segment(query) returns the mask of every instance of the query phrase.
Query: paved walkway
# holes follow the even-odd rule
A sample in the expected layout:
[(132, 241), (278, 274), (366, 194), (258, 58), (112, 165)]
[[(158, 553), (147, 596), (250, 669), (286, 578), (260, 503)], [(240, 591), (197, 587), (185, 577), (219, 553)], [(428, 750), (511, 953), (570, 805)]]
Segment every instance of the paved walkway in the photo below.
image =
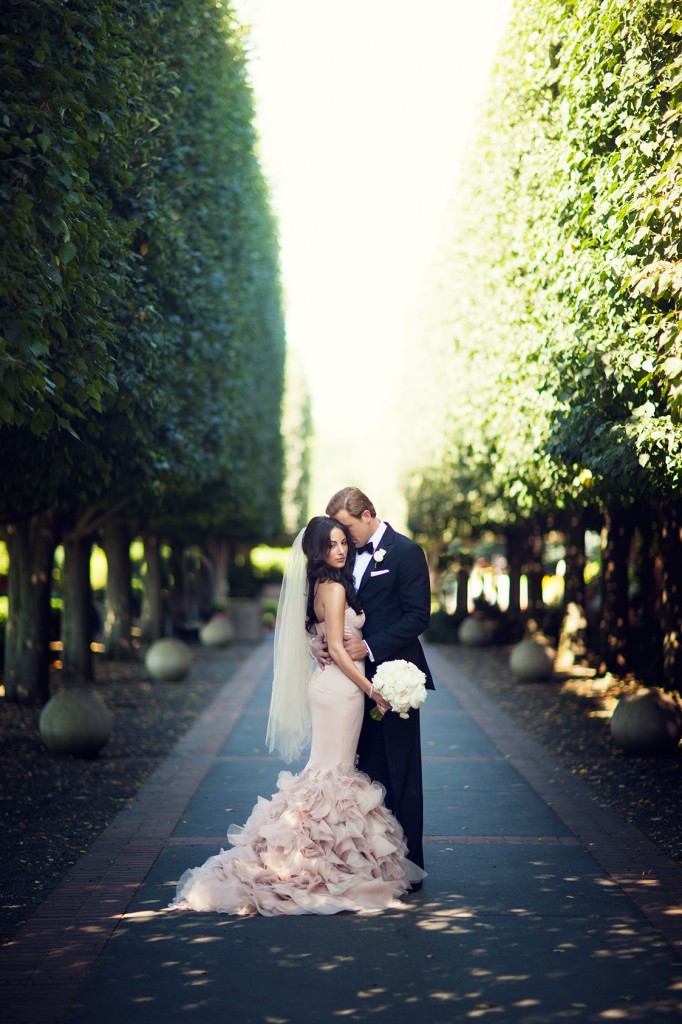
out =
[(679, 1022), (682, 1004), (682, 871), (635, 830), (592, 799), (582, 783), (565, 772), (434, 648), (428, 653), (438, 687), (422, 709), (426, 811), (426, 881), (422, 891), (407, 898), (405, 908), (381, 914), (272, 919), (166, 912), (178, 875), (224, 845), (227, 824), (243, 822), (258, 794), (271, 794), (280, 765), (264, 748), (272, 645), (260, 645), (126, 809), (116, 818), (0, 956), (0, 1003), (5, 1024), (146, 1024), (178, 1020), (194, 1024), (319, 1024), (364, 1021), (385, 1024), (446, 1024), (479, 1020), (505, 1024), (562, 1024), (566, 1022)]

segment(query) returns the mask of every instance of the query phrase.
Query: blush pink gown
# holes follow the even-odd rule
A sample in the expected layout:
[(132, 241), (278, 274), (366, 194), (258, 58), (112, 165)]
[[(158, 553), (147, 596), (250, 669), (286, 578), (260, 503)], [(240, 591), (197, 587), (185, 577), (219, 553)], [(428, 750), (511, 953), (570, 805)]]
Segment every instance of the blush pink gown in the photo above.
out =
[[(364, 694), (335, 664), (314, 672), (308, 688), (312, 719), (312, 742), (309, 762), (298, 776), (283, 770), (277, 779), (277, 792), (269, 799), (260, 797), (243, 827), (230, 826), (227, 835), (233, 847), (209, 858), (203, 865), (185, 871), (179, 882), (172, 908), (233, 914), (292, 915), (381, 910), (397, 904), (398, 898), (424, 877), (424, 871), (406, 858), (406, 846), (401, 826), (383, 804), (383, 788), (355, 769), (355, 755), (364, 712)], [(360, 636), (365, 616), (346, 609), (346, 634)], [(318, 624), (318, 632), (324, 632), (324, 624)]]

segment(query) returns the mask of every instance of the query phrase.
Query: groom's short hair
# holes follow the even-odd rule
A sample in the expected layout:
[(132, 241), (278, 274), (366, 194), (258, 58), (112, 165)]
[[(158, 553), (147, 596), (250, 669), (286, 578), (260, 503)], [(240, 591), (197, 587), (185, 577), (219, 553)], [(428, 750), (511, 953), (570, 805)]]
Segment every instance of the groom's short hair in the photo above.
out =
[(355, 518), (361, 518), (363, 510), (368, 510), (372, 518), (376, 518), (376, 510), (370, 499), (358, 487), (348, 486), (336, 492), (330, 499), (326, 507), (326, 514), (331, 517), (335, 516), (342, 508)]

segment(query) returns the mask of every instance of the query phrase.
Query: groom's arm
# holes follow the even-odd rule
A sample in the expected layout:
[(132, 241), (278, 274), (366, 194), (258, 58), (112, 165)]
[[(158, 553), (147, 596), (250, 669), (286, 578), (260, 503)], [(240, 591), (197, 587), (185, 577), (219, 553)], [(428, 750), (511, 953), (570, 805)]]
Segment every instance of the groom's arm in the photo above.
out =
[(409, 544), (396, 563), (395, 569), (398, 579), (397, 587), (400, 610), (399, 616), (382, 630), (364, 637), (371, 652), (374, 661), (379, 662), (388, 660), (404, 647), (418, 638), (427, 628), (430, 617), (431, 598), (430, 581), (427, 563), (423, 552), (417, 544)]

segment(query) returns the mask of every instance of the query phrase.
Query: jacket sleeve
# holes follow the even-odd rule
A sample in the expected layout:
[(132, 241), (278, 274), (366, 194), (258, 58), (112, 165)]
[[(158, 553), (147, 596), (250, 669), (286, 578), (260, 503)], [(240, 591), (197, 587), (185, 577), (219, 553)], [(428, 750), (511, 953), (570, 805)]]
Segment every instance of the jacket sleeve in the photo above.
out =
[(398, 594), (400, 613), (386, 628), (364, 637), (376, 662), (385, 661), (397, 656), (397, 652), (417, 639), (428, 625), (430, 617), (431, 597), (429, 573), (424, 553), (417, 544), (410, 543), (397, 561), (396, 568), (398, 579)]

